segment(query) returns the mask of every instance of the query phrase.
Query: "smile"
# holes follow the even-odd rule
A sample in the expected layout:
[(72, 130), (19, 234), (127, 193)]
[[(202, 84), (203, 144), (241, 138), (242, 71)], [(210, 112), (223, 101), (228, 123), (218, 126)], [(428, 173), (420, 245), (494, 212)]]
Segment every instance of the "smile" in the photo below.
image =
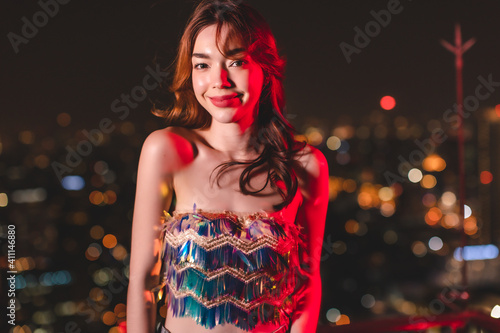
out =
[(229, 95), (219, 96), (209, 97), (209, 98), (213, 105), (217, 107), (225, 107), (236, 106), (240, 102), (239, 98), (241, 95), (236, 94), (233, 94)]

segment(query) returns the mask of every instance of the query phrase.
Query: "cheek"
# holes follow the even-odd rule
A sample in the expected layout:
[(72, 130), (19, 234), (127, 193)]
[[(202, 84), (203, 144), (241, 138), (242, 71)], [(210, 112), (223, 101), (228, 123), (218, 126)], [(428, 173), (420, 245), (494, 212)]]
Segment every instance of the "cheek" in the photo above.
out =
[(192, 83), (195, 94), (199, 94), (202, 93), (205, 85), (204, 81), (200, 76), (196, 75), (192, 75)]
[(251, 72), (248, 79), (249, 89), (251, 91), (255, 93), (261, 92), (262, 88), (264, 79), (262, 70), (260, 69)]

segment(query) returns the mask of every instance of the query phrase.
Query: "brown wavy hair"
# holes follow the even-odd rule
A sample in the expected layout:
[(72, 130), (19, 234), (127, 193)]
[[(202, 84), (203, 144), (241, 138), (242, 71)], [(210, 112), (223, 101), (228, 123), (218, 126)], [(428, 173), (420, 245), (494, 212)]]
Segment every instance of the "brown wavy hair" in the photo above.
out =
[[(271, 182), (272, 188), (276, 189), (283, 199), (283, 203), (273, 206), (277, 211), (291, 202), (298, 188), (298, 183), (295, 169), (297, 165), (296, 156), (304, 147), (306, 143), (294, 141), (295, 130), (283, 115), (285, 106), (283, 82), (286, 59), (279, 55), (275, 39), (267, 23), (261, 14), (241, 0), (201, 0), (191, 15), (181, 38), (176, 57), (170, 67), (174, 67), (172, 82), (167, 89), (175, 96), (172, 106), (163, 110), (159, 109), (153, 104), (152, 113), (165, 119), (168, 126), (178, 126), (194, 129), (207, 129), (211, 123), (211, 115), (200, 105), (195, 96), (191, 78), (192, 70), (191, 57), (197, 36), (206, 27), (216, 24), (216, 44), (219, 50), (226, 58), (235, 59), (228, 54), (229, 41), (239, 41), (254, 61), (263, 68), (264, 79), (257, 118), (253, 127), (250, 144), (258, 151), (263, 146), (262, 153), (253, 161), (228, 161), (216, 167), (213, 171), (218, 169), (217, 178), (218, 186), (221, 174), (235, 165), (247, 165), (240, 176), (239, 185), (242, 193), (248, 195), (258, 195)], [(267, 181), (261, 189), (255, 190), (248, 189), (250, 181), (254, 174), (262, 171), (267, 172)], [(221, 31), (224, 26), (228, 27), (228, 34), (221, 51), (219, 47)], [(283, 182), (284, 188), (277, 186), (278, 182)]]

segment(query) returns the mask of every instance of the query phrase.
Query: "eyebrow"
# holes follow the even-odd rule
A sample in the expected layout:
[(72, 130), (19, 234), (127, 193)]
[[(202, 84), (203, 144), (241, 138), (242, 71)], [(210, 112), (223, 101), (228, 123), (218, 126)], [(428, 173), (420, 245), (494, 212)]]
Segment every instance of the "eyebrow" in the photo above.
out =
[[(238, 48), (228, 51), (227, 55), (229, 56), (233, 56), (245, 52), (245, 49), (243, 48)], [(210, 59), (210, 57), (208, 54), (202, 53), (193, 53), (192, 56), (193, 57), (205, 59)]]

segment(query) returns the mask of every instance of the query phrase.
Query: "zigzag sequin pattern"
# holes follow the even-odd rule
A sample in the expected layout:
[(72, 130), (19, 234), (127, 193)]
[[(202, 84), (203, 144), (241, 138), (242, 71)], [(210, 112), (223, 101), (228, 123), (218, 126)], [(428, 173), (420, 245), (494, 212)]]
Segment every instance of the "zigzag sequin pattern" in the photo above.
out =
[(181, 317), (190, 316), (198, 323), (210, 329), (217, 325), (231, 323), (247, 331), (252, 329), (259, 323), (289, 324), (290, 317), (293, 310), (293, 294), (296, 283), (295, 268), (299, 266), (297, 250), (300, 242), (299, 231), (294, 223), (286, 223), (264, 213), (248, 214), (244, 216), (225, 211), (218, 213), (197, 210), (190, 213), (174, 212), (173, 217), (165, 212), (163, 258), (166, 267), (165, 278), (167, 297), (166, 301), (175, 316)]

